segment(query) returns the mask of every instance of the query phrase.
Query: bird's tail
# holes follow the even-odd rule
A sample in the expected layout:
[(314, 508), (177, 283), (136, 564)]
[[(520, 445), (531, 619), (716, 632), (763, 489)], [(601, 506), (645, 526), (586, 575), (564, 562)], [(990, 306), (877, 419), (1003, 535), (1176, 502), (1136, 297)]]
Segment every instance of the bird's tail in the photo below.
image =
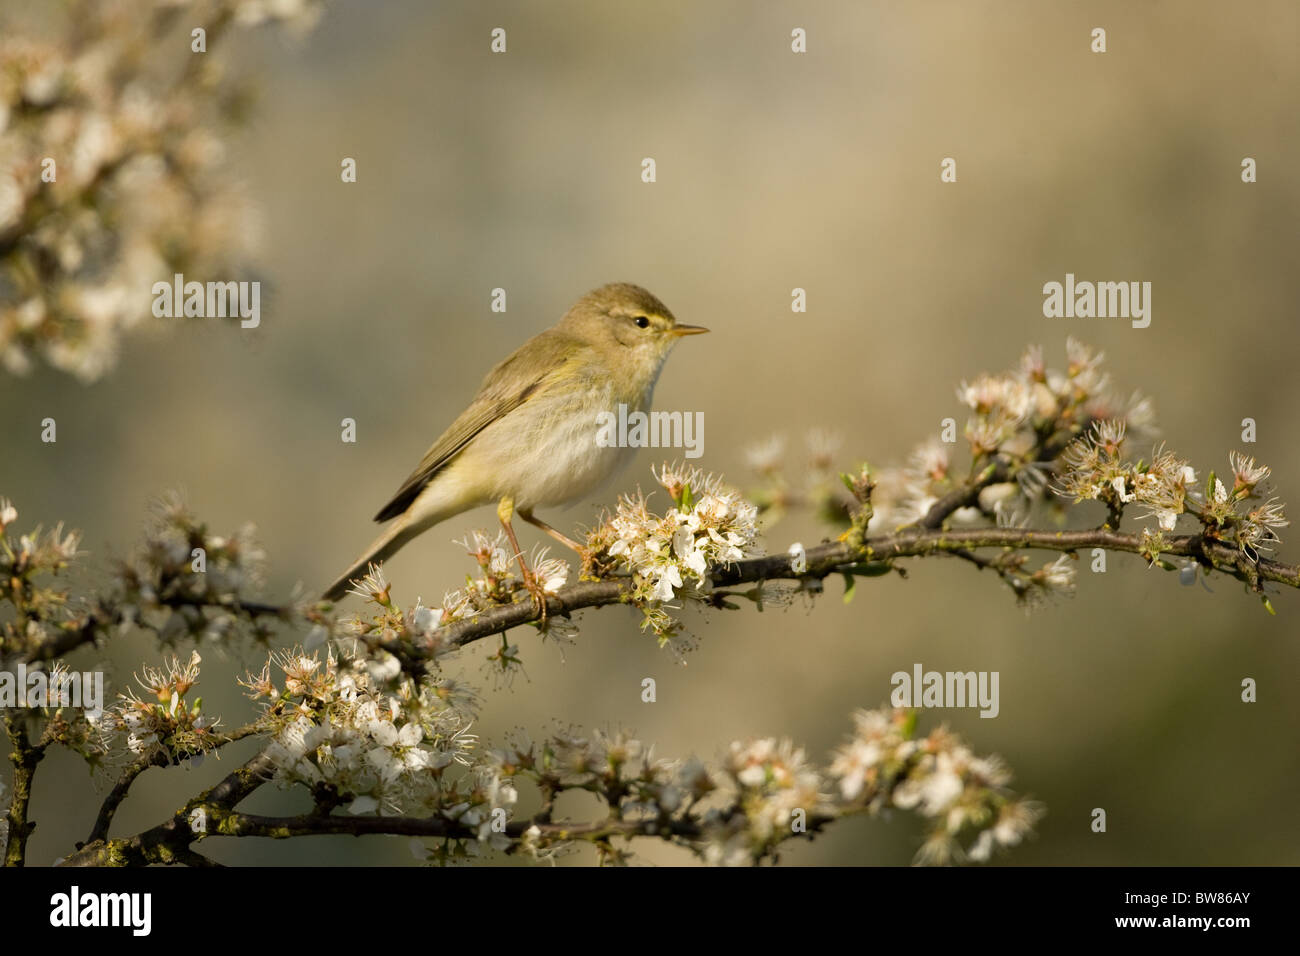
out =
[(357, 560), (322, 595), (323, 600), (338, 601), (349, 589), (352, 581), (364, 577), (368, 572), (369, 565), (381, 563), (391, 556), (424, 529), (419, 526), (412, 526), (404, 516), (383, 531)]

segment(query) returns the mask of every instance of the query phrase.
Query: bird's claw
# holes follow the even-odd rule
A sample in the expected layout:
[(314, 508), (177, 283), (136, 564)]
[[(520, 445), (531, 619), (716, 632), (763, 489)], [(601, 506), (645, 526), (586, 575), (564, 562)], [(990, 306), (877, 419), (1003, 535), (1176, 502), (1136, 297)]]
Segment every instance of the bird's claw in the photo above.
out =
[(532, 597), (536, 604), (539, 622), (544, 624), (548, 616), (548, 595), (534, 574), (530, 570), (524, 577), (524, 587)]

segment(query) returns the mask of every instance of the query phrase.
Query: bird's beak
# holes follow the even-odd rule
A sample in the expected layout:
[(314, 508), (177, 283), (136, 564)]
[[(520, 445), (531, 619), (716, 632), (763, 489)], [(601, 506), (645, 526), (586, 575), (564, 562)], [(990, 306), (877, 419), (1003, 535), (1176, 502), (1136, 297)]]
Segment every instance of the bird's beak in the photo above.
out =
[(711, 331), (705, 327), (690, 325), (681, 325), (679, 324), (672, 327), (669, 331), (674, 337), (701, 334)]

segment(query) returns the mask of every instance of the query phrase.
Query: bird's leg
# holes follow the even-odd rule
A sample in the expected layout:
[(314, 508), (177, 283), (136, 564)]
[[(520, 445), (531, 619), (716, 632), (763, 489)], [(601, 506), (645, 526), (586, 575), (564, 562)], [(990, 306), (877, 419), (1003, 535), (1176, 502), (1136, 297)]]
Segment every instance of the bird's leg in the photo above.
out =
[(547, 614), (547, 598), (545, 592), (532, 571), (526, 564), (511, 523), (514, 512), (514, 502), (512, 496), (504, 496), (499, 503), (497, 511), (499, 519), (513, 548), (522, 573), (524, 586), (537, 603), (541, 620), (545, 622)]
[(539, 518), (535, 517), (530, 509), (519, 509), (518, 513), (522, 518), (540, 529), (558, 542), (576, 552), (580, 559), (580, 575), (586, 575), (592, 573), (592, 553), (590, 549), (565, 535)]
[(517, 512), (523, 520), (537, 527), (558, 542), (574, 551), (581, 556), (585, 557), (588, 549), (583, 545), (575, 541), (533, 514), (531, 509), (521, 509)]

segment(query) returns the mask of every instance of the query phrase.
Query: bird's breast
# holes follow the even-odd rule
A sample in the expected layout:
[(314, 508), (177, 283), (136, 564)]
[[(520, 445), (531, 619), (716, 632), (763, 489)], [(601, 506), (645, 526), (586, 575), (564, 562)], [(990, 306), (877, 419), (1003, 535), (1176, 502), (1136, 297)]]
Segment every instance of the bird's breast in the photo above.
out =
[(600, 387), (559, 394), (540, 393), (509, 414), (520, 417), (511, 429), (487, 429), (482, 435), (481, 452), (494, 460), (491, 469), (498, 477), (496, 494), (514, 496), (517, 506), (524, 508), (571, 503), (597, 490), (636, 455), (637, 448), (621, 440), (617, 422), (633, 412), (649, 410), (650, 390), (630, 395), (612, 383)]

